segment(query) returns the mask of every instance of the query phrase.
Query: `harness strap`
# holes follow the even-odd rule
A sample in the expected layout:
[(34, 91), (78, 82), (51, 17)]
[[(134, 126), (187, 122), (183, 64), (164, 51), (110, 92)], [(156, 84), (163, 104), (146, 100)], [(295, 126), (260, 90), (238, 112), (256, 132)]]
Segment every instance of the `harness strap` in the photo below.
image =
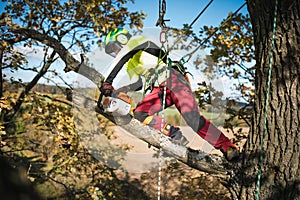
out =
[[(120, 71), (126, 62), (131, 58), (137, 53), (140, 51), (144, 51), (159, 58), (161, 57), (160, 55), (164, 54), (163, 50), (160, 48), (154, 43), (150, 41), (148, 41), (136, 47), (121, 58), (120, 60), (111, 72), (106, 79), (106, 82), (111, 83), (112, 83), (114, 79)], [(164, 63), (167, 63), (167, 58), (161, 59)]]

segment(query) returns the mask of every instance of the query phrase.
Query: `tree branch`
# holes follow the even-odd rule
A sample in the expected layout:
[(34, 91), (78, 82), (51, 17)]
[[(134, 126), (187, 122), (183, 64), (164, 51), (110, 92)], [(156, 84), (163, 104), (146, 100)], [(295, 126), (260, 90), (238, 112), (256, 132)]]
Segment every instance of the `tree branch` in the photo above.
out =
[(100, 89), (101, 83), (105, 78), (105, 77), (93, 68), (90, 67), (83, 63), (81, 63), (77, 60), (74, 57), (59, 41), (54, 38), (47, 35), (41, 33), (35, 30), (27, 29), (20, 26), (12, 22), (11, 17), (3, 14), (0, 17), (0, 26), (7, 26), (8, 30), (16, 34), (20, 34), (28, 38), (30, 38), (38, 41), (54, 49), (59, 55), (66, 65), (65, 69), (63, 70), (66, 72), (73, 71), (78, 73), (84, 76), (90, 80), (97, 85), (98, 89), (99, 87)]
[[(173, 143), (171, 139), (163, 134), (161, 136), (160, 132), (154, 129), (149, 126), (145, 125), (137, 120), (128, 116), (124, 117), (114, 117), (108, 114), (103, 112), (97, 108), (95, 100), (89, 98), (85, 96), (84, 92), (74, 91), (73, 94), (73, 101), (74, 105), (80, 109), (87, 109), (91, 113), (96, 112), (107, 118), (135, 136), (140, 139), (157, 148), (162, 147), (163, 151), (170, 155), (174, 157), (178, 160), (193, 168), (224, 178), (228, 178), (231, 173), (231, 170), (228, 163), (225, 159), (218, 156), (209, 154), (205, 152), (198, 150), (194, 150), (190, 148), (178, 145)], [(160, 137), (162, 137), (162, 141), (160, 144)]]

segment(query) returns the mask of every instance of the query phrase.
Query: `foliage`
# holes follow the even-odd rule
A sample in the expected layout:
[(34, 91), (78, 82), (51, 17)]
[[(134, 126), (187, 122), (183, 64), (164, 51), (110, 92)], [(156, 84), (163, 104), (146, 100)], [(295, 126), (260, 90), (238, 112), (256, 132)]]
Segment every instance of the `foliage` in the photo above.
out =
[[(14, 121), (6, 125), (6, 134), (2, 134), (1, 143), (1, 153), (15, 162), (20, 167), (25, 167), (27, 172), (27, 176), (36, 187), (42, 197), (53, 198), (57, 198), (63, 196), (73, 199), (98, 199), (115, 198), (122, 195), (121, 185), (115, 177), (114, 172), (96, 160), (84, 146), (80, 142), (79, 136), (75, 129), (70, 105), (54, 99), (49, 101), (48, 97), (35, 94), (27, 97), (19, 113), (15, 116)], [(4, 102), (0, 107), (7, 107), (10, 103)], [(106, 127), (100, 124), (99, 127)]]
[[(56, 0), (54, 1), (9, 1), (6, 8), (7, 13), (15, 19), (19, 21), (20, 25), (28, 29), (32, 29), (37, 30), (44, 34), (51, 36), (61, 41), (62, 37), (70, 37), (71, 42), (70, 46), (76, 45), (82, 48), (86, 52), (90, 44), (85, 42), (90, 40), (93, 44), (95, 37), (97, 40), (95, 41), (100, 43), (102, 35), (106, 33), (113, 28), (127, 24), (132, 28), (135, 27), (142, 27), (142, 19), (146, 16), (142, 13), (136, 12), (129, 12), (125, 6), (129, 1), (122, 1), (118, 0), (114, 1), (60, 1)], [(36, 43), (33, 41), (28, 41), (27, 45), (31, 46)], [(14, 34), (10, 38), (12, 39), (16, 37)], [(19, 37), (23, 37), (20, 34)]]
[[(7, 92), (0, 95), (5, 97), (1, 101), (1, 112), (2, 120), (1, 127), (6, 131), (1, 133), (1, 152), (16, 164), (20, 158), (25, 164), (20, 162), (17, 166), (24, 166), (27, 171), (27, 175), (44, 197), (51, 198), (59, 198), (59, 196), (71, 199), (95, 199), (118, 198), (122, 197), (121, 185), (115, 177), (114, 173), (108, 168), (100, 164), (82, 145), (79, 141), (78, 135), (74, 128), (74, 124), (69, 104), (63, 104), (38, 95), (30, 95), (25, 98), (17, 93), (12, 93), (11, 87), (5, 87)], [(88, 52), (91, 46), (95, 44), (101, 45), (102, 35), (117, 26), (128, 25), (132, 28), (142, 26), (143, 13), (135, 12), (129, 12), (125, 6), (128, 1), (74, 1), (9, 1), (6, 7), (6, 14), (3, 12), (0, 19), (5, 20), (7, 14), (12, 17), (12, 21), (17, 23), (22, 29), (42, 35), (44, 40), (49, 37), (55, 39), (72, 52), (79, 51), (84, 53)], [(37, 40), (32, 39), (31, 35), (26, 35), (24, 31), (12, 33), (7, 26), (10, 22), (4, 21), (0, 28), (1, 46), (3, 57), (1, 69), (9, 69), (13, 72), (20, 69), (33, 71), (38, 75), (32, 80), (37, 80), (47, 72), (57, 75), (56, 69), (51, 70), (40, 67), (57, 60), (56, 52)], [(39, 66), (33, 66), (28, 63), (26, 55), (19, 52), (20, 48), (33, 50), (33, 52), (44, 52), (44, 58)], [(6, 114), (14, 108), (17, 103), (23, 103), (16, 115), (8, 121)], [(23, 91), (27, 94), (33, 85), (25, 82)], [(100, 124), (99, 127), (106, 128)], [(17, 92), (21, 88), (17, 87)], [(51, 51), (53, 56), (50, 57)]]
[[(199, 43), (203, 44), (203, 48), (207, 48), (210, 49), (210, 54), (203, 58), (198, 56), (194, 63), (196, 67), (213, 79), (219, 76), (225, 76), (232, 80), (236, 80), (235, 90), (239, 91), (239, 95), (232, 98), (228, 98), (227, 103), (223, 107), (230, 116), (225, 123), (225, 127), (233, 128), (232, 120), (236, 118), (244, 120), (246, 124), (250, 125), (250, 118), (252, 114), (251, 106), (253, 106), (254, 94), (254, 66), (253, 62), (254, 58), (254, 45), (252, 29), (250, 19), (248, 15), (245, 16), (241, 14), (235, 15), (230, 13), (226, 20), (223, 21), (219, 27), (212, 27), (205, 26), (200, 29), (198, 37), (195, 33), (191, 33)], [(204, 81), (198, 84), (198, 88), (196, 92), (196, 96), (199, 101), (199, 105), (202, 109), (208, 104), (212, 105), (216, 107), (220, 107), (224, 101), (223, 93), (217, 90)], [(245, 107), (237, 106), (239, 101), (246, 102)]]
[[(19, 21), (21, 26), (27, 29), (34, 29), (45, 35), (49, 36), (64, 44), (68, 49), (85, 53), (89, 51), (91, 46), (96, 43), (100, 45), (102, 36), (109, 30), (117, 26), (126, 24), (133, 28), (134, 27), (142, 28), (142, 20), (145, 16), (144, 13), (133, 12), (129, 13), (126, 7), (127, 1), (69, 1), (65, 2), (57, 1), (51, 2), (29, 1), (12, 1), (6, 8), (8, 14)], [(247, 68), (244, 63), (251, 63), (254, 55), (253, 50), (253, 41), (249, 16), (237, 15), (230, 13), (227, 20), (221, 23), (223, 25), (217, 28), (204, 26), (199, 32), (199, 37), (185, 24), (183, 30), (178, 31), (178, 36), (184, 34), (192, 36), (196, 39), (191, 45), (197, 45), (213, 34), (211, 38), (205, 43), (203, 43), (203, 47), (211, 49), (210, 55), (205, 58), (196, 59), (195, 66), (211, 76), (225, 75), (233, 79), (240, 80), (235, 89), (240, 91), (242, 100), (251, 104), (253, 100), (253, 67)], [(4, 34), (6, 27), (2, 27), (3, 34), (1, 35), (5, 40), (4, 46), (9, 46), (13, 48), (15, 44), (19, 43), (32, 48), (36, 45), (43, 45), (27, 36), (21, 33), (15, 34), (8, 32)], [(16, 69), (27, 63), (24, 55), (17, 56), (18, 63), (13, 64), (9, 63)], [(231, 114), (240, 117), (245, 120), (248, 120), (249, 112), (236, 112), (228, 106)], [(217, 91), (210, 91), (209, 98), (214, 96), (213, 101), (217, 101), (223, 96)], [(197, 92), (200, 100), (200, 108), (205, 98), (199, 96), (208, 96), (199, 88)], [(37, 72), (38, 67), (27, 68)], [(44, 46), (45, 57), (48, 50)], [(185, 48), (190, 49), (190, 46), (182, 47), (179, 48)], [(207, 99), (210, 104), (212, 99)], [(20, 63), (24, 58), (25, 62)], [(9, 62), (4, 62), (5, 66)], [(9, 51), (17, 51), (12, 49)], [(72, 42), (65, 42), (67, 40)]]
[(3, 63), (5, 63), (5, 64), (2, 68), (2, 69), (9, 68), (12, 70), (18, 70), (19, 66), (23, 66), (23, 65), (27, 64), (27, 60), (25, 55), (22, 53), (17, 50), (19, 49), (15, 49), (11, 44), (4, 40), (0, 42), (0, 44), (1, 48), (5, 49), (6, 52), (3, 57)]
[[(50, 77), (54, 75), (59, 76), (58, 69), (50, 69), (48, 65), (53, 63), (58, 59), (57, 52), (45, 45), (44, 42), (51, 46), (54, 40), (65, 46), (66, 50), (73, 52), (87, 53), (91, 47), (97, 44), (101, 49), (102, 36), (106, 34), (109, 30), (118, 26), (128, 25), (132, 28), (141, 28), (145, 14), (141, 12), (129, 12), (125, 6), (130, 1), (72, 1), (74, 0), (66, 1), (2, 1), (6, 2), (5, 13), (0, 14), (0, 36), (1, 40), (0, 45), (1, 52), (3, 59), (1, 63), (1, 69), (9, 69), (12, 73), (20, 69), (33, 72), (36, 75), (34, 79), (38, 80), (42, 77), (46, 78), (47, 72)], [(44, 58), (40, 60), (40, 64), (34, 64), (28, 63), (28, 53), (40, 54), (44, 53)], [(67, 84), (64, 80), (60, 77), (63, 82)], [(21, 54), (20, 49), (24, 50)], [(48, 81), (53, 81), (49, 78)]]
[[(90, 151), (84, 147), (79, 137), (78, 130), (74, 126), (74, 118), (72, 115), (71, 105), (66, 101), (62, 99), (61, 95), (55, 95), (34, 93), (28, 96), (19, 113), (10, 124), (6, 125), (6, 133), (2, 135), (0, 149), (1, 155), (9, 159), (11, 163), (19, 168), (24, 168), (25, 175), (35, 187), (38, 192), (43, 198), (54, 199), (126, 199), (129, 194), (128, 199), (135, 198), (150, 199), (156, 197), (156, 172), (141, 175), (138, 179), (130, 180), (119, 178), (115, 171), (109, 168), (94, 158)], [(192, 171), (187, 167), (175, 162), (162, 172), (167, 175), (164, 179), (166, 187), (166, 198), (173, 197), (178, 197), (187, 199), (196, 197), (200, 194), (213, 199), (228, 199), (224, 194), (228, 195), (225, 189), (213, 178), (209, 178), (200, 172)], [(104, 119), (99, 119), (99, 127), (105, 129), (110, 124)], [(7, 100), (3, 100), (0, 107), (7, 108), (10, 104)], [(108, 133), (104, 131), (107, 136), (113, 138), (112, 133)], [(145, 179), (145, 175), (152, 178)], [(179, 180), (182, 184), (177, 185)], [(109, 153), (108, 157), (114, 155)], [(170, 186), (171, 183), (175, 185)]]

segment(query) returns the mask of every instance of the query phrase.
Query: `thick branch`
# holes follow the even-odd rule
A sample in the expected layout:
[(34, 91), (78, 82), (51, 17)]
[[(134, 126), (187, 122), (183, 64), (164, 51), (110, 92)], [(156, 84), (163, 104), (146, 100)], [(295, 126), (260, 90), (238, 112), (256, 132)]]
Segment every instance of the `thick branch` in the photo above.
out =
[[(199, 150), (195, 150), (182, 146), (173, 143), (171, 139), (163, 134), (161, 136), (160, 132), (154, 129), (149, 126), (143, 124), (137, 120), (128, 116), (126, 117), (114, 117), (105, 113), (98, 109), (95, 109), (96, 103), (93, 99), (87, 98), (84, 93), (85, 92), (74, 91), (73, 96), (73, 102), (76, 107), (83, 107), (91, 112), (97, 112), (109, 119), (133, 135), (142, 140), (155, 147), (159, 148), (161, 143), (162, 150), (170, 155), (174, 157), (178, 160), (184, 163), (193, 168), (216, 175), (225, 178), (232, 172), (228, 168), (227, 161), (222, 158), (218, 156), (209, 154)], [(160, 144), (160, 137), (162, 137), (162, 141)]]
[[(128, 131), (140, 139), (158, 148), (159, 148), (161, 144), (161, 148), (167, 153), (171, 155), (177, 159), (193, 168), (206, 172), (215, 174), (226, 175), (227, 173), (223, 165), (223, 161), (220, 157), (206, 153), (202, 151), (198, 150), (197, 151), (183, 146), (180, 146), (172, 142), (169, 137), (168, 137), (163, 134), (161, 136), (160, 132), (148, 126), (141, 123), (137, 119), (132, 119), (129, 123), (125, 125), (121, 125), (121, 127)], [(160, 142), (160, 137), (163, 137), (161, 143)]]

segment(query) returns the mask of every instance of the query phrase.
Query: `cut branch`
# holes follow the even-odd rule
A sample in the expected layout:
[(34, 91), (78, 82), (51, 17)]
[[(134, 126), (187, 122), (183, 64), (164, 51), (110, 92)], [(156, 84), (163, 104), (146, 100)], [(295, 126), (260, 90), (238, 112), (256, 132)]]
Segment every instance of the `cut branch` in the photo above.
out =
[[(178, 145), (172, 142), (172, 141), (169, 137), (150, 127), (129, 116), (114, 117), (103, 112), (96, 107), (96, 101), (85, 96), (84, 92), (74, 91), (73, 94), (73, 100), (74, 106), (86, 109), (91, 113), (96, 112), (102, 115), (118, 125), (136, 137), (157, 148), (161, 147), (163, 151), (172, 156), (183, 163), (193, 168), (224, 178), (229, 178), (229, 174), (233, 173), (229, 167), (228, 163), (225, 159), (218, 156), (209, 154), (205, 152), (198, 150), (194, 150), (190, 148)], [(162, 142), (160, 142), (160, 137), (162, 137)]]

